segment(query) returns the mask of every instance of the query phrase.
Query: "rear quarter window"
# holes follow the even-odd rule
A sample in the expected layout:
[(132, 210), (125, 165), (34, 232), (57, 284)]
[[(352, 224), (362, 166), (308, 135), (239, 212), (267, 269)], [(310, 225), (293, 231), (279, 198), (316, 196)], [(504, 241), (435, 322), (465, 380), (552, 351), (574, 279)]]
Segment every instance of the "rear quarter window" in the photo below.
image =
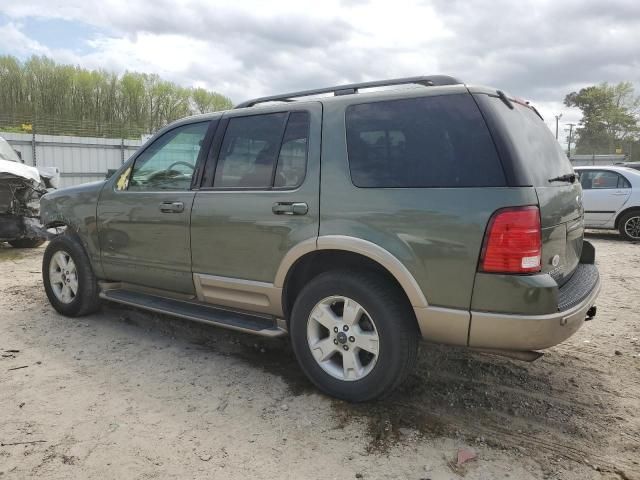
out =
[(463, 187), (502, 186), (506, 185), (505, 176), (492, 139), (482, 116), (471, 95), (465, 94), (449, 95), (405, 99), (353, 105), (347, 108), (346, 119), (347, 149), (352, 180), (357, 187), (401, 188), (422, 187)]
[(491, 107), (499, 118), (501, 126), (506, 132), (513, 147), (517, 153), (518, 160), (523, 171), (527, 178), (527, 182), (536, 187), (547, 186), (563, 186), (562, 182), (549, 183), (549, 179), (574, 172), (572, 166), (564, 151), (542, 119), (531, 108), (517, 103), (513, 104), (515, 108), (509, 109), (498, 97), (488, 96)]

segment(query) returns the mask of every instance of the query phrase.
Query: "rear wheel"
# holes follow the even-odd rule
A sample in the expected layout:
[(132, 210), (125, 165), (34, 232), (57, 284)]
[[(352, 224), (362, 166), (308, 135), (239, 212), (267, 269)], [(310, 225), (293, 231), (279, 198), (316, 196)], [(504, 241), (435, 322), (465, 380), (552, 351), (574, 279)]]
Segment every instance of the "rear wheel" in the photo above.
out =
[(51, 240), (45, 251), (43, 258), (42, 271), (45, 290), (48, 298), (55, 310), (64, 315), (73, 317), (85, 315), (96, 311), (100, 305), (97, 282), (90, 265), (89, 259), (81, 243), (76, 237), (69, 235), (61, 235)]
[(413, 313), (400, 291), (385, 278), (373, 272), (359, 272), (335, 271), (319, 275), (304, 288), (295, 301), (290, 322), (292, 345), (302, 369), (316, 386), (327, 394), (349, 401), (357, 402), (366, 401), (385, 396), (395, 389), (410, 373), (415, 363), (417, 354), (418, 334)]
[(7, 242), (13, 247), (16, 248), (36, 248), (42, 245), (47, 240), (40, 238), (22, 238), (20, 239), (12, 240)]
[(640, 241), (640, 210), (635, 210), (625, 214), (620, 220), (619, 223), (619, 230), (621, 235), (628, 240), (635, 241)]

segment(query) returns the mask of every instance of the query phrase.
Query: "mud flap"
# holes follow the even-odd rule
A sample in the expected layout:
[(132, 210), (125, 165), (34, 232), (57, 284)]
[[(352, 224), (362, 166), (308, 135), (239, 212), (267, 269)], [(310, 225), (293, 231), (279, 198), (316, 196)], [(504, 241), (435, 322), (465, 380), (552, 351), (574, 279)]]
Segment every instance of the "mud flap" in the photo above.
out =
[(587, 241), (583, 241), (581, 254), (580, 259), (580, 264), (595, 264), (595, 248), (591, 243)]

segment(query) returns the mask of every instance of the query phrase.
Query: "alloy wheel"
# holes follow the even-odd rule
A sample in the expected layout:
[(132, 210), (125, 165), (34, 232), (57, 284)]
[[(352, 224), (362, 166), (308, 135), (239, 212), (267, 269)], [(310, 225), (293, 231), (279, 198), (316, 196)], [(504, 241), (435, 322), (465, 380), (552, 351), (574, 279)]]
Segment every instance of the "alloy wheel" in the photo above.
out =
[(632, 238), (636, 240), (640, 240), (640, 216), (634, 216), (627, 219), (624, 225), (624, 229), (627, 235)]
[(75, 262), (67, 252), (60, 250), (53, 255), (50, 262), (49, 271), (49, 279), (52, 290), (57, 299), (64, 304), (69, 304), (75, 299), (78, 292), (79, 283), (78, 280), (78, 275)]
[(373, 320), (363, 307), (353, 299), (342, 296), (332, 296), (319, 301), (309, 315), (307, 326), (307, 339), (309, 347), (318, 365), (327, 373), (333, 377), (345, 381), (351, 381), (360, 380), (368, 375), (373, 369), (379, 357), (379, 337), (377, 329)]

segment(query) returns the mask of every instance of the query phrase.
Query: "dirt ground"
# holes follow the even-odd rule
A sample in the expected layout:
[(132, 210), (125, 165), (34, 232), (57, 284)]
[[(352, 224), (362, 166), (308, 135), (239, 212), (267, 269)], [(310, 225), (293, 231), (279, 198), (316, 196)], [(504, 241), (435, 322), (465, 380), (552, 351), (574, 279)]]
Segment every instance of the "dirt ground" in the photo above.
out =
[[(320, 395), (301, 374), (286, 340), (271, 341), (117, 306), (106, 306), (100, 313), (80, 319), (67, 319), (53, 312), (41, 286), (40, 265), (43, 248), (22, 252), (3, 245), (0, 251), (0, 478), (95, 479), (288, 479), (318, 478), (475, 479), (640, 479), (640, 246), (621, 241), (615, 234), (600, 233), (588, 236), (595, 245), (604, 284), (596, 317), (567, 342), (546, 352), (544, 357), (530, 364), (440, 346), (422, 345), (418, 370), (401, 390), (383, 402), (355, 406)], [(460, 447), (476, 452), (477, 458), (458, 467), (454, 460)]]

